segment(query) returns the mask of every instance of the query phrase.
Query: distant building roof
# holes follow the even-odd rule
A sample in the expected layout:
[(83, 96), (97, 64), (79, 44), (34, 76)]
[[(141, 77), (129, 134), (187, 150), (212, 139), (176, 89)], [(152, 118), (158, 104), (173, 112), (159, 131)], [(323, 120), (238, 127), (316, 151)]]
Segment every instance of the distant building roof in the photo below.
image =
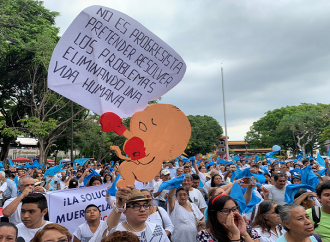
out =
[(248, 143), (244, 141), (228, 141), (228, 145), (248, 145)]

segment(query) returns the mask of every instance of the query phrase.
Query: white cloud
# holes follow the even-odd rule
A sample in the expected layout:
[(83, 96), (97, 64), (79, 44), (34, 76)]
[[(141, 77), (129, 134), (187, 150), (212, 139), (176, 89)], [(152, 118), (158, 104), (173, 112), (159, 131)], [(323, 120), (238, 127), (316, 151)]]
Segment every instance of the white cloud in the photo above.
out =
[(330, 61), (330, 51), (328, 46), (330, 42), (330, 33), (327, 26), (330, 21), (330, 1), (324, 0), (309, 1), (305, 0), (288, 0), (270, 1), (258, 0), (240, 1), (224, 0), (220, 1), (208, 0), (199, 1), (195, 0), (119, 0), (115, 1), (95, 0), (45, 0), (44, 5), (51, 10), (60, 12), (61, 16), (56, 20), (62, 34), (76, 16), (85, 8), (91, 5), (103, 5), (120, 11), (134, 18), (156, 34), (166, 42), (183, 57), (187, 65), (186, 75), (178, 85), (164, 96), (162, 102), (176, 105), (188, 115), (207, 115), (215, 117), (223, 127), (222, 91), (221, 86), (221, 66), (224, 67), (228, 132), (230, 139), (242, 140), (252, 123), (263, 116), (266, 111), (289, 105), (298, 105), (303, 102), (314, 103), (329, 103), (328, 94), (330, 87), (330, 70), (328, 66)]

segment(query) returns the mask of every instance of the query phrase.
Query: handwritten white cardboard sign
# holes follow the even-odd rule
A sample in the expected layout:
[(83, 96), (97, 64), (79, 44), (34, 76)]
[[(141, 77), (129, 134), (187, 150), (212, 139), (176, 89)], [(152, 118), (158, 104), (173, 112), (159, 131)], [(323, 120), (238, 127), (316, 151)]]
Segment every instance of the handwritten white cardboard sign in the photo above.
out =
[(122, 13), (112, 9), (101, 6), (92, 6), (83, 10), (72, 23), (61, 38), (53, 53), (48, 72), (48, 87), (58, 93), (100, 115), (106, 112), (114, 112), (122, 118), (132, 116), (135, 112), (144, 110), (149, 101), (155, 100), (167, 92), (180, 82), (186, 72), (186, 65), (182, 58), (167, 44), (137, 21)]

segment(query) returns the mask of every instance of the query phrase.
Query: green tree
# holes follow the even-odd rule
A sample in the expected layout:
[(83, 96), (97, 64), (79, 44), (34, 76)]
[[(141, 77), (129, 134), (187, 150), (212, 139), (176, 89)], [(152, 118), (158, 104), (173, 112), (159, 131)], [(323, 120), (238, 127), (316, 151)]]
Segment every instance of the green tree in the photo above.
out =
[[(84, 126), (75, 132), (75, 146), (79, 149), (82, 156), (96, 159), (99, 162), (114, 160), (118, 160), (118, 158), (114, 152), (110, 151), (110, 146), (117, 146), (123, 149), (124, 142), (126, 141), (125, 137), (119, 136), (113, 132), (109, 132), (107, 133), (102, 131), (99, 122), (99, 115), (94, 115), (93, 121), (88, 123)], [(130, 123), (125, 118), (123, 122), (126, 127), (130, 127), (126, 125)], [(123, 155), (124, 153), (122, 149)]]
[(189, 115), (188, 118), (190, 122), (192, 131), (190, 140), (186, 149), (185, 153), (190, 156), (193, 156), (199, 153), (204, 154), (214, 151), (216, 149), (216, 145), (219, 143), (219, 139), (223, 133), (223, 129), (219, 124), (217, 120), (212, 117), (204, 115), (205, 116), (195, 115), (197, 116)]
[[(32, 73), (31, 69), (35, 64), (35, 59), (37, 54), (38, 40), (41, 35), (48, 35), (57, 43), (58, 28), (54, 27), (55, 22), (55, 18), (59, 14), (56, 12), (52, 12), (44, 8), (41, 1), (29, 0), (2, 0), (0, 3), (0, 94), (0, 111), (2, 115), (3, 128), (7, 130), (10, 129), (15, 132), (10, 133), (6, 132), (0, 132), (1, 145), (0, 160), (4, 160), (7, 156), (10, 145), (15, 139), (19, 133), (21, 126), (18, 121), (30, 114), (30, 107), (25, 104), (29, 102), (39, 94), (32, 94), (30, 81)], [(39, 77), (40, 72), (34, 74)]]
[[(47, 88), (47, 80), (48, 68), (52, 53), (52, 52), (56, 45), (56, 43), (48, 33), (44, 33), (38, 37), (36, 44), (36, 54), (33, 60), (33, 65), (30, 70), (31, 76), (30, 78), (31, 90), (33, 98), (26, 101), (26, 105), (30, 108), (30, 115), (26, 118), (21, 120), (27, 133), (30, 134), (38, 139), (40, 158), (39, 162), (45, 164), (47, 157), (55, 144), (57, 140), (69, 136), (71, 132), (71, 121), (73, 120), (74, 125), (73, 130), (76, 130), (92, 120), (88, 110), (81, 106), (71, 102), (71, 101)], [(73, 105), (73, 114), (71, 114), (71, 105)]]
[(288, 106), (266, 112), (266, 115), (254, 123), (253, 124), (245, 137), (245, 141), (252, 145), (256, 145), (261, 148), (271, 147), (276, 144), (281, 146), (284, 149), (291, 149), (295, 151), (302, 150), (306, 151), (309, 146), (311, 150), (321, 145), (320, 140), (320, 136), (323, 131), (329, 124), (328, 116), (330, 105), (324, 104), (311, 104), (303, 103), (298, 106)]

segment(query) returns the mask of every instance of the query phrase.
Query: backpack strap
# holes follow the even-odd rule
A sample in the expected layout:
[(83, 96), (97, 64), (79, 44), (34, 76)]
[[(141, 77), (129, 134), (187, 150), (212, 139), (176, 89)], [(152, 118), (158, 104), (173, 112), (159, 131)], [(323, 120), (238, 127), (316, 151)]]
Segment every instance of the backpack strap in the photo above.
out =
[(314, 224), (314, 229), (318, 227), (318, 223), (320, 222), (321, 216), (321, 208), (319, 206), (315, 206), (313, 207), (312, 208), (312, 216)]

